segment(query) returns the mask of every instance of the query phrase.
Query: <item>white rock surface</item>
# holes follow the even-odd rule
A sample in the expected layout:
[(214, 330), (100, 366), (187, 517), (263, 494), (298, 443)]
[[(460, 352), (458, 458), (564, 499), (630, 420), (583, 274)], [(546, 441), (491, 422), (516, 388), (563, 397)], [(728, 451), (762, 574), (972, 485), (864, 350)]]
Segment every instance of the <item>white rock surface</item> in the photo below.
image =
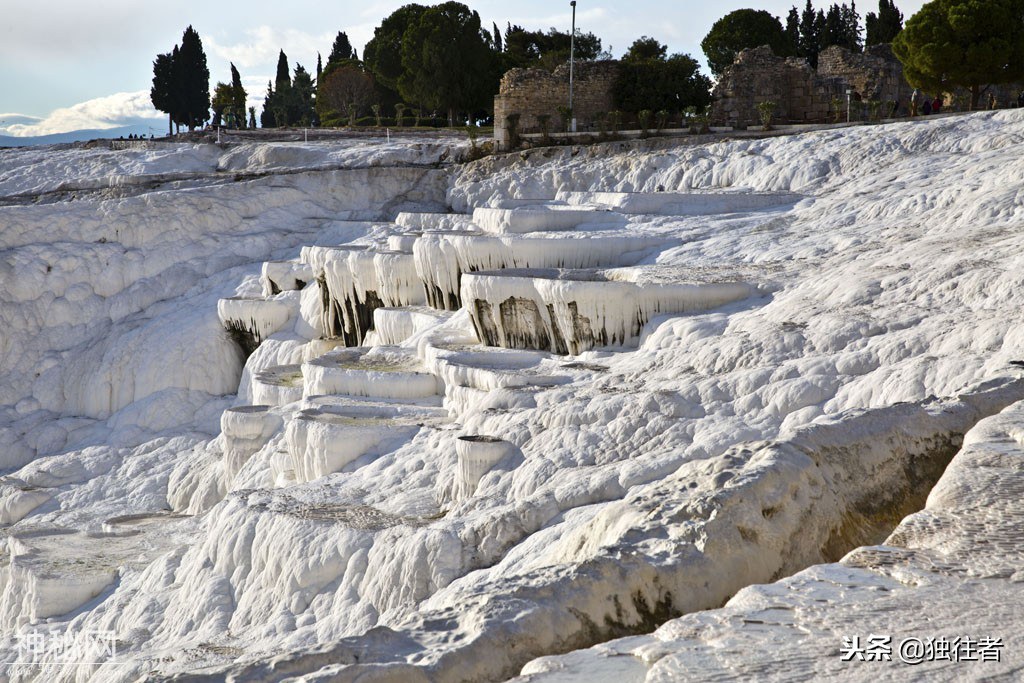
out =
[(543, 205), (541, 206), (527, 206), (509, 209), (482, 207), (474, 208), (472, 216), (472, 225), (487, 233), (498, 234), (518, 234), (538, 232), (572, 230), (584, 225), (620, 224), (624, 223), (621, 216), (606, 209), (587, 209), (556, 205)]
[(696, 215), (736, 213), (794, 204), (803, 199), (800, 195), (792, 193), (760, 193), (740, 192), (718, 193), (645, 192), (559, 192), (556, 199), (570, 206), (596, 206), (628, 214)]
[[(464, 167), (436, 167), (438, 148), (428, 143), (242, 146), (151, 156), (145, 162), (60, 150), (39, 154), (39, 168), (0, 149), (0, 166), (12, 170), (0, 212), (0, 431), (4, 485), (50, 496), (5, 529), (0, 588), (0, 677), (39, 681), (124, 680), (185, 674), (209, 680), (356, 680), (494, 680), (516, 675), (533, 659), (655, 629), (683, 613), (695, 612), (600, 659), (620, 678), (769, 678), (754, 662), (769, 639), (797, 664), (780, 672), (838, 673), (839, 629), (880, 627), (947, 634), (960, 627), (1012, 638), (1018, 623), (1015, 455), (1024, 421), (1015, 408), (976, 428), (978, 422), (1022, 400), (1024, 246), (1021, 235), (1024, 114), (1008, 111), (655, 149), (610, 145), (492, 157)], [(294, 326), (266, 338), (244, 366), (216, 318), (217, 299), (259, 295), (261, 262), (296, 259), (302, 246), (379, 245), (402, 229), (385, 222), (400, 212), (458, 211), (565, 191), (656, 192), (799, 193), (802, 201), (722, 215), (617, 215), (622, 237), (651, 240), (612, 282), (643, 288), (650, 267), (687, 273), (687, 282), (772, 282), (769, 292), (715, 310), (653, 316), (630, 350), (590, 350), (573, 359), (481, 348), (465, 311), (417, 326), (400, 342), (446, 382), (443, 410), (437, 398), (401, 404), (338, 395), (276, 407), (286, 425), (224, 475), (234, 424), (218, 436), (223, 410), (255, 402), (253, 377), (273, 366), (302, 364), (331, 349), (314, 339), (318, 283), (296, 293)], [(17, 625), (45, 613), (48, 628), (115, 631), (124, 660), (84, 668), (30, 667), (17, 663)], [(78, 554), (96, 559), (90, 534), (110, 533), (114, 520), (168, 509), (197, 515), (150, 533), (126, 534), (93, 566), (99, 592), (70, 590), (72, 613), (59, 614), (60, 587), (77, 579), (62, 567), (67, 543), (31, 539), (33, 529), (72, 529)], [(490, 434), (519, 448), (522, 460), (484, 473), (473, 496), (456, 502), (458, 435)], [(910, 517), (883, 550), (862, 550), (831, 566), (855, 546), (879, 543), (904, 514), (915, 511), (970, 428), (967, 467), (952, 467), (924, 513)], [(533, 675), (573, 675), (595, 652), (530, 664)], [(123, 170), (188, 177), (171, 183), (107, 182)], [(994, 677), (1010, 677), (1024, 665), (1020, 648), (1008, 646)], [(384, 286), (420, 286), (420, 272), (404, 266)], [(71, 202), (55, 172), (88, 189)], [(595, 238), (617, 230), (608, 224), (578, 232)], [(899, 677), (904, 671), (875, 668), (872, 678)], [(979, 670), (938, 668), (937, 679)], [(359, 272), (380, 278), (374, 260)], [(27, 188), (46, 196), (11, 197)]]

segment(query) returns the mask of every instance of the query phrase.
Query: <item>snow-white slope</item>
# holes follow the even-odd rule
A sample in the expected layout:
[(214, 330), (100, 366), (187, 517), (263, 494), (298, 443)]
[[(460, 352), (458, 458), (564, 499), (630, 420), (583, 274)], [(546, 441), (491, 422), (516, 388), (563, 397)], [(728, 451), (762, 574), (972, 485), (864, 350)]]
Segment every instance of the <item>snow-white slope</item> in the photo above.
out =
[[(699, 146), (610, 145), (510, 155), (452, 169), (425, 169), (435, 151), (396, 153), (380, 166), (294, 173), (332, 152), (229, 150), (216, 163), (260, 170), (261, 178), (111, 199), (0, 208), (6, 330), (0, 367), (11, 473), (0, 482), (0, 510), (11, 523), (0, 575), (0, 619), (7, 645), (0, 658), (11, 678), (130, 680), (146, 672), (269, 681), (300, 673), (312, 680), (494, 680), (514, 675), (531, 659), (653, 629), (681, 613), (716, 607), (748, 585), (777, 579), (885, 537), (902, 516), (916, 509), (974, 424), (1024, 399), (1022, 322), (1024, 115), (1004, 112)], [(273, 296), (292, 316), (245, 361), (219, 325), (217, 298), (262, 296), (260, 259), (296, 258), (302, 245), (380, 244), (408, 228), (364, 221), (439, 210), (445, 200), (457, 211), (568, 192), (657, 192), (777, 193), (781, 202), (738, 201), (735, 209), (672, 215), (631, 213), (577, 228), (594, 239), (596, 257), (571, 259), (637, 288), (644, 303), (662, 286), (732, 284), (744, 294), (644, 315), (624, 346), (592, 349), (574, 357), (479, 346), (480, 316), (463, 310), (371, 332), (403, 344), (402, 363), (346, 364), (343, 386), (301, 372), (338, 342), (317, 340), (331, 306), (351, 305), (347, 320), (402, 318), (376, 306), (366, 284), (388, 282), (383, 270), (349, 282), (359, 259), (309, 259), (318, 281)], [(463, 233), (449, 241), (427, 234), (412, 244), (413, 262), (431, 300), (490, 310), (507, 346), (531, 346), (541, 326), (549, 337), (598, 319), (629, 320), (629, 300), (589, 294), (585, 310), (556, 278), (526, 297), (509, 287), (500, 268), (556, 268), (541, 239), (564, 250), (567, 233), (544, 231), (518, 238), (493, 217), (501, 238)], [(112, 630), (119, 635), (119, 655), (96, 669), (19, 665), (13, 638), (43, 616), (60, 628)], [(101, 545), (75, 537), (74, 546), (90, 567), (72, 604), (55, 599), (56, 588), (74, 577), (54, 554), (60, 533), (95, 531), (111, 518), (170, 509), (195, 516), (146, 518), (136, 560), (107, 559)], [(443, 381), (445, 395), (398, 399), (397, 381), (373, 382), (370, 372), (410, 372), (411, 366)], [(485, 473), (468, 473), (463, 436), (510, 444)], [(213, 439), (222, 409), (260, 396), (278, 406), (222, 421), (224, 433)], [(497, 261), (486, 287), (466, 287), (463, 265)], [(530, 668), (530, 672), (580, 666), (588, 677), (594, 654)], [(239, 327), (271, 331), (255, 303)], [(357, 387), (350, 395), (315, 395), (311, 387)], [(395, 255), (402, 284), (409, 278), (408, 257)], [(627, 235), (621, 254), (600, 251)], [(331, 282), (355, 288), (355, 294), (325, 290)], [(114, 523), (117, 547), (133, 547)], [(630, 675), (649, 675), (626, 657)]]

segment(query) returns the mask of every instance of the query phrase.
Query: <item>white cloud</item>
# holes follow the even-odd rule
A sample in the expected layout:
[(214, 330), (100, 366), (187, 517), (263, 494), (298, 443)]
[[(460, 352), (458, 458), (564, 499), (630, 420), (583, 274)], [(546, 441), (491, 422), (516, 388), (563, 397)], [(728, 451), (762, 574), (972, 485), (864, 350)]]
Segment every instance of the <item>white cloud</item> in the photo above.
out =
[(296, 61), (303, 62), (312, 58), (312, 63), (305, 63), (306, 68), (311, 71), (315, 69), (315, 54), (331, 48), (335, 33), (328, 32), (316, 35), (294, 29), (280, 30), (264, 25), (254, 28), (245, 30), (246, 39), (239, 43), (228, 45), (221, 44), (213, 37), (203, 38), (210, 51), (225, 61), (232, 62), (240, 69), (270, 66), (272, 71), (277, 62), (279, 51), (283, 49), (288, 56), (292, 70)]
[(136, 123), (142, 120), (161, 119), (163, 114), (154, 109), (151, 103), (149, 91), (119, 93), (86, 101), (69, 107), (56, 109), (43, 119), (15, 114), (0, 115), (0, 133), (17, 137), (38, 136), (87, 129), (106, 129)]

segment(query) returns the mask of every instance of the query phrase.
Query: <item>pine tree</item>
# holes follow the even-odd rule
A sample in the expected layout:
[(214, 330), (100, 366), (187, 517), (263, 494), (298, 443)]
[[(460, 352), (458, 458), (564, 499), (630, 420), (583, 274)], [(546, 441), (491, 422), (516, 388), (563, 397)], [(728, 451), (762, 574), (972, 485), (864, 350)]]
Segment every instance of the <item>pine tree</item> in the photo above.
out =
[(488, 108), (498, 87), (499, 73), (498, 57), (485, 41), (478, 13), (459, 2), (446, 2), (425, 10), (416, 22), (405, 31), (401, 43), (401, 62), (402, 70), (398, 83), (399, 92), (407, 102), (419, 102), (431, 107), (448, 111), (449, 125), (454, 125), (456, 111), (465, 112)]

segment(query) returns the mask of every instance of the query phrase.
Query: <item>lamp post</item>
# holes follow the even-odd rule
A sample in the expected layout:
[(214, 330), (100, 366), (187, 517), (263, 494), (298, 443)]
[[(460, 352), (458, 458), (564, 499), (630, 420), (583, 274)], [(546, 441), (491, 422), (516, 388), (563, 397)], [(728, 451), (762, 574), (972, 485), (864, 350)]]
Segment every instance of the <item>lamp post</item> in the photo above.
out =
[(852, 89), (846, 89), (847, 103), (847, 123), (851, 123), (851, 101)]
[(576, 0), (569, 2), (572, 9), (572, 30), (570, 40), (570, 68), (569, 91), (569, 105), (568, 103), (570, 118), (570, 132), (576, 133), (576, 119), (573, 107), (574, 68), (574, 49), (575, 27)]

